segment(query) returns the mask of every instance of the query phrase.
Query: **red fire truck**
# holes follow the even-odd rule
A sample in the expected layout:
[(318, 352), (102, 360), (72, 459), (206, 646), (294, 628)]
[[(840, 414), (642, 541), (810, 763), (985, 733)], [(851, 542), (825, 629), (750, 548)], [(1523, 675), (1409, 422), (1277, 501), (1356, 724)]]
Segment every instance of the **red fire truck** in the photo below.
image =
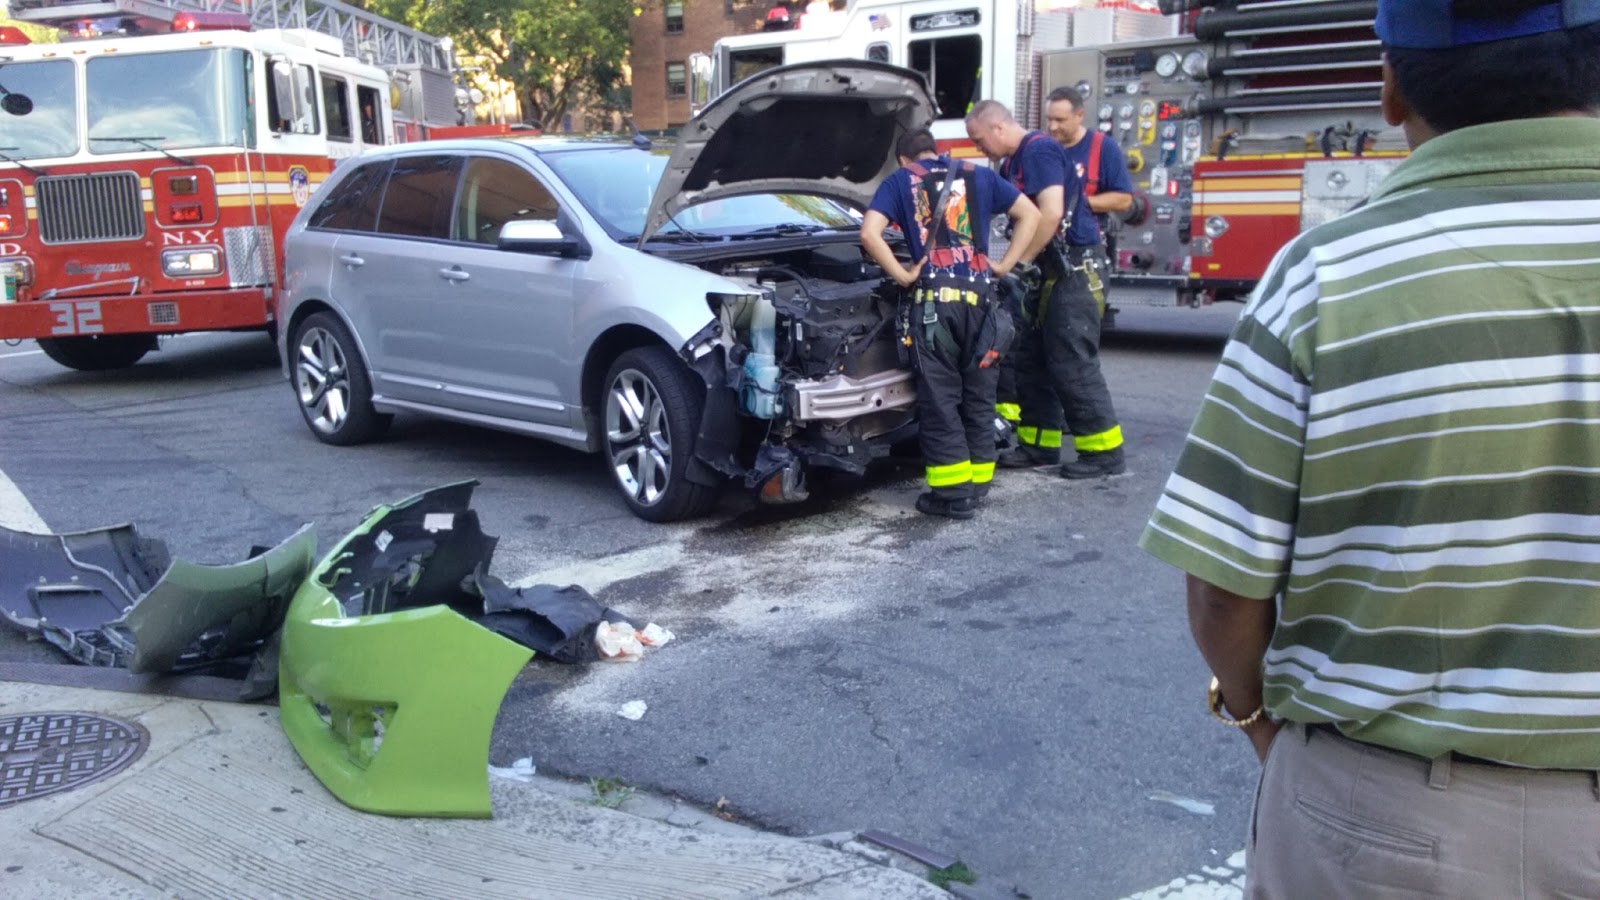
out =
[(272, 330), (273, 297), (282, 267), (280, 235), (335, 163), (367, 146), (416, 137), (429, 122), (455, 124), (457, 117), (447, 51), (434, 39), (330, 0), (310, 19), (305, 5), (255, 4), (250, 12), (228, 12), (218, 0), (11, 0), (13, 18), (60, 27), (61, 43), (31, 44), (14, 28), (4, 33), (0, 65), (0, 340), (36, 339), (46, 354), (63, 365), (88, 371), (129, 366), (156, 347), (157, 336), (197, 330)]
[(1113, 136), (1125, 150), (1137, 197), (1132, 212), (1110, 225), (1114, 285), (1147, 289), (1112, 293), (1116, 301), (1199, 304), (1245, 298), (1277, 250), (1300, 231), (1360, 203), (1405, 153), (1402, 135), (1383, 124), (1378, 108), (1380, 48), (1372, 29), (1376, 0), (1160, 0), (1159, 15), (1123, 1), (1050, 14), (1010, 0), (851, 0), (842, 8), (806, 14), (795, 27), (720, 39), (709, 56), (694, 60), (691, 96), (698, 103), (770, 65), (835, 57), (876, 59), (918, 69), (929, 78), (941, 111), (932, 128), (942, 148), (958, 156), (976, 156), (961, 121), (972, 100), (991, 97), (1011, 105), (1024, 125), (1040, 127), (1045, 96), (1056, 87), (1074, 87), (1086, 101), (1086, 125)]
[(1342, 213), (1365, 199), (1407, 153), (1402, 132), (1383, 123), (1379, 108), (1381, 47), (1372, 28), (1375, 0), (1259, 0), (1248, 2), (1162, 0), (1162, 10), (1181, 16), (1183, 34), (1170, 40), (1125, 43), (1045, 54), (1041, 66), (1046, 84), (1075, 87), (1086, 99), (1086, 124), (1115, 137), (1125, 150), (1138, 199), (1132, 212), (1114, 228), (1114, 284), (1162, 289), (1147, 294), (1193, 305), (1246, 298), (1278, 249), (1302, 231)]

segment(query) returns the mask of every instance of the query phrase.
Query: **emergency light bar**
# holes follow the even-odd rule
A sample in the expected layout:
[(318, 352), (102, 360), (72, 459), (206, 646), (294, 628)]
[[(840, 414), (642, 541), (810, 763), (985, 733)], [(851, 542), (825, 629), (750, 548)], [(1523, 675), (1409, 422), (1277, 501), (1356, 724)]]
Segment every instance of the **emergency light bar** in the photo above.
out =
[(221, 30), (252, 30), (251, 16), (244, 13), (183, 11), (177, 14), (172, 20), (171, 27), (173, 32), (187, 32)]
[(22, 45), (31, 43), (30, 39), (20, 28), (13, 26), (0, 26), (0, 45)]

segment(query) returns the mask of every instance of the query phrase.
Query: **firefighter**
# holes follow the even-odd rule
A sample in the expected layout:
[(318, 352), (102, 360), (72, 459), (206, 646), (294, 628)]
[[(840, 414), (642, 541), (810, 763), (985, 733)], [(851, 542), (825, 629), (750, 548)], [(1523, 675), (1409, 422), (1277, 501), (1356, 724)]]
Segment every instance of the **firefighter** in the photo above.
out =
[(1065, 148), (1069, 161), (1085, 184), (1085, 196), (1096, 230), (1092, 237), (1075, 221), (1068, 237), (1070, 245), (1088, 247), (1101, 284), (1100, 294), (1095, 298), (1108, 328), (1115, 311), (1107, 301), (1112, 214), (1124, 213), (1132, 208), (1134, 187), (1127, 167), (1126, 154), (1114, 138), (1100, 130), (1091, 130), (1084, 125), (1085, 108), (1083, 96), (1074, 88), (1059, 86), (1048, 95), (1046, 109), (1046, 130)]
[[(1121, 431), (1099, 363), (1098, 349), (1101, 314), (1093, 292), (1101, 277), (1089, 261), (1090, 248), (1069, 246), (1069, 235), (1098, 233), (1084, 195), (1084, 186), (1059, 143), (1045, 132), (1025, 130), (1002, 103), (987, 99), (976, 104), (965, 120), (968, 135), (982, 152), (999, 163), (1000, 173), (1039, 205), (1041, 222), (1021, 259), (1035, 261), (1043, 276), (1038, 288), (1030, 290), (1023, 304), (1026, 326), (1014, 357), (1020, 414), (1017, 446), (1000, 457), (1002, 467), (1058, 466), (1059, 475), (1076, 480), (1125, 472)], [(1063, 463), (1060, 456), (1063, 426), (1071, 431), (1077, 459)]]
[[(895, 148), (902, 167), (887, 177), (877, 189), (861, 226), (861, 241), (866, 252), (907, 294), (898, 317), (915, 366), (920, 440), (929, 490), (917, 497), (916, 508), (925, 514), (967, 519), (975, 516), (978, 499), (987, 494), (993, 477), (996, 453), (992, 427), (999, 354), (1004, 354), (1010, 322), (994, 301), (996, 280), (1009, 274), (1032, 239), (1040, 214), (1028, 199), (988, 168), (953, 161), (937, 153), (935, 140), (928, 130), (904, 134)], [(1002, 259), (992, 263), (987, 256), (990, 219), (1003, 211), (1012, 218), (1017, 236)], [(912, 266), (903, 265), (886, 242), (883, 231), (892, 223), (904, 236)]]

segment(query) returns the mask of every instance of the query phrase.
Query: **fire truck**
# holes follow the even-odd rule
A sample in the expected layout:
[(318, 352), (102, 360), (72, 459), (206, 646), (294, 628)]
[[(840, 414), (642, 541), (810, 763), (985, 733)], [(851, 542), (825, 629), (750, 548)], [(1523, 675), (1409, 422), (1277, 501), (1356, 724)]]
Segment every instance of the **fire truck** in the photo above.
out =
[(1025, 127), (1041, 127), (1045, 96), (1057, 87), (1073, 87), (1086, 101), (1086, 125), (1113, 136), (1125, 150), (1136, 191), (1133, 209), (1107, 224), (1115, 285), (1145, 290), (1116, 292), (1119, 301), (1193, 305), (1245, 298), (1276, 251), (1295, 235), (1358, 204), (1405, 154), (1402, 134), (1384, 125), (1378, 107), (1381, 49), (1373, 31), (1376, 0), (1161, 0), (1159, 11), (1142, 11), (1124, 3), (1052, 14), (1006, 0), (852, 0), (842, 9), (806, 13), (795, 27), (719, 39), (710, 55), (691, 60), (691, 99), (698, 103), (773, 64), (839, 57), (865, 57), (914, 68), (928, 77), (941, 111), (932, 128), (942, 150), (960, 158), (980, 155), (965, 137), (964, 113), (976, 99), (995, 98), (1009, 104)]
[(429, 124), (455, 125), (457, 113), (448, 49), (439, 40), (332, 0), (287, 0), (240, 5), (222, 0), (12, 0), (9, 11), (16, 20), (56, 26), (62, 42), (31, 45), (17, 28), (0, 33), (0, 340), (34, 339), (53, 360), (77, 370), (103, 370), (132, 365), (157, 346), (157, 337), (185, 331), (273, 329), (274, 294), (283, 268), (281, 234), (335, 164), (368, 146), (424, 137)]
[(1408, 152), (1402, 132), (1383, 123), (1379, 108), (1381, 49), (1373, 28), (1376, 0), (1267, 0), (1207, 3), (1162, 0), (1162, 10), (1181, 18), (1183, 34), (1177, 38), (1067, 50), (1043, 55), (1042, 72), (1047, 85), (1075, 87), (1086, 99), (1086, 124), (1114, 137), (1125, 150), (1136, 191), (1135, 207), (1112, 229), (1113, 284), (1154, 289), (1147, 296), (1172, 298), (1192, 306), (1246, 298), (1277, 250), (1300, 232), (1335, 217), (1363, 201)]

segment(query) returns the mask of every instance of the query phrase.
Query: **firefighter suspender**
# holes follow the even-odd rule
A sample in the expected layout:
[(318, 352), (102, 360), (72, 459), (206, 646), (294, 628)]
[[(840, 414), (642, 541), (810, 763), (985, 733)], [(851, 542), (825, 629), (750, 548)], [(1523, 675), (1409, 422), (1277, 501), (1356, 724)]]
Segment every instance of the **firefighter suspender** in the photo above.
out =
[(1099, 176), (1102, 148), (1105, 137), (1104, 133), (1097, 130), (1090, 133), (1091, 143), (1085, 176), (1085, 196), (1094, 196), (1098, 193), (1100, 180)]

